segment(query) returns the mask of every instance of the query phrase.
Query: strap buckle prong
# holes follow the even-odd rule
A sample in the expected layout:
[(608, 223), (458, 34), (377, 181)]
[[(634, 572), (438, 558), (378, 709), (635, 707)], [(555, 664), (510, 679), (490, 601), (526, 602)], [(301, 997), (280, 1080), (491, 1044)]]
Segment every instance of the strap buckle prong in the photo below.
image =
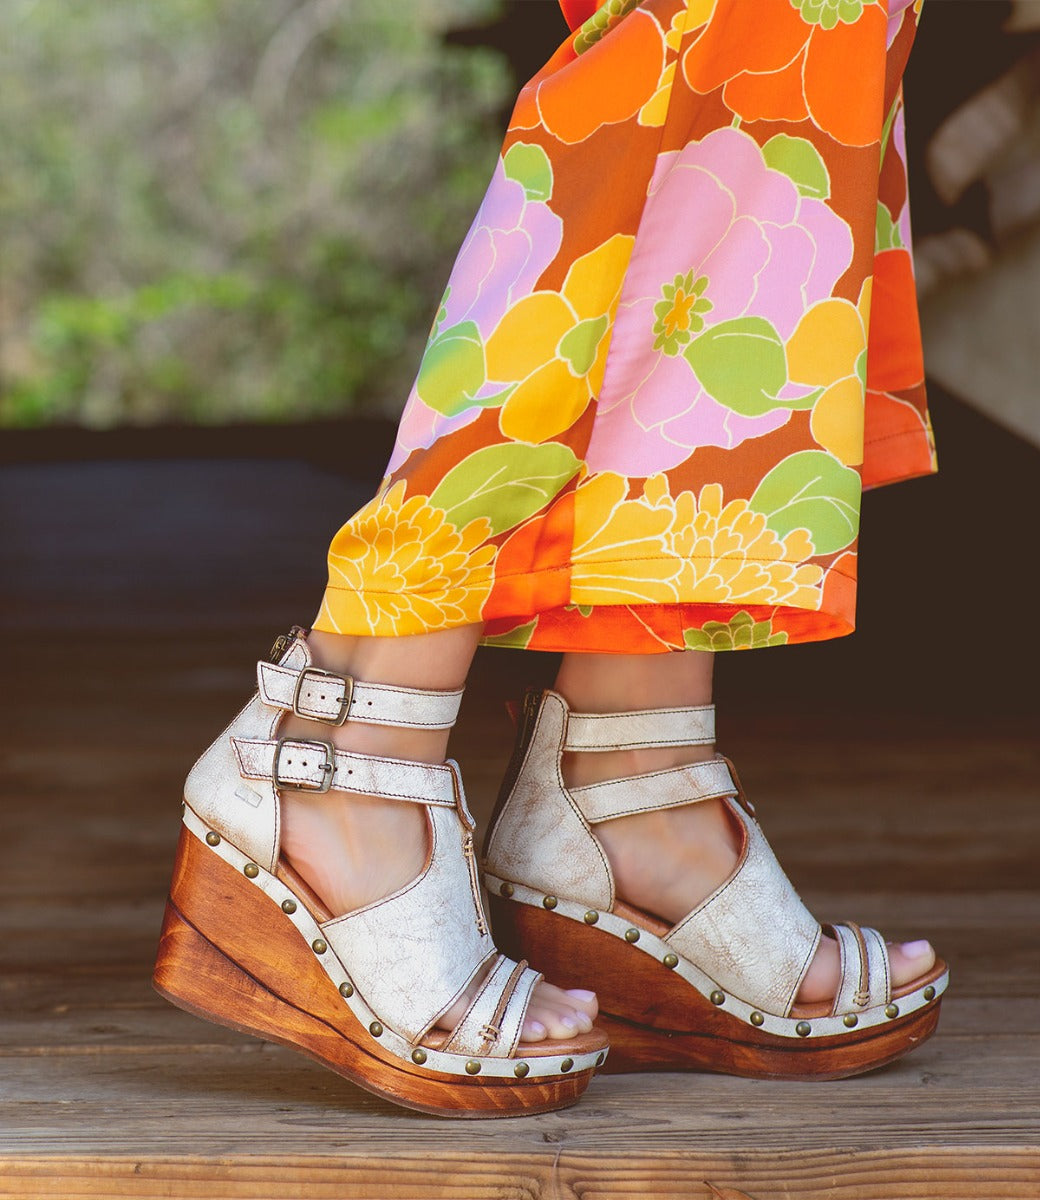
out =
[[(315, 720), (341, 727), (345, 722), (353, 699), (354, 679), (350, 676), (344, 676), (314, 667), (307, 667), (300, 671), (297, 677), (291, 704), (291, 709), (294, 714), (307, 719)], [(313, 711), (308, 712), (302, 711), (299, 705), (301, 690), (306, 679), (313, 680), (325, 679), (342, 685), (343, 691), (338, 703), (338, 713), (333, 718)]]
[[(283, 736), (278, 739), (275, 746), (272, 764), (272, 782), (275, 788), (285, 788), (321, 794), (327, 793), (331, 788), (335, 770), (335, 748), (331, 742), (319, 740), (305, 740)], [(318, 768), (322, 774), (321, 781), (315, 785), (305, 780), (284, 779), (279, 776), (280, 759), (283, 748), (287, 742), (302, 748), (313, 748), (322, 752), (323, 761)]]

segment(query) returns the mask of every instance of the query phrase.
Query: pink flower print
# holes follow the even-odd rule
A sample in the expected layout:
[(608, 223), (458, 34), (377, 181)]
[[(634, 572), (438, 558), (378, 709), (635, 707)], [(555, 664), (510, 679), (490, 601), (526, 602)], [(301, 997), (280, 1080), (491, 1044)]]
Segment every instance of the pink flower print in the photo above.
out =
[[(658, 160), (620, 304), (586, 461), (590, 471), (614, 471), (639, 478), (678, 466), (698, 445), (731, 448), (782, 426), (810, 389), (787, 382), (782, 346), (807, 308), (829, 294), (852, 260), (852, 236), (847, 224), (817, 196), (802, 194), (792, 177), (767, 165), (762, 148), (742, 130), (727, 127)], [(759, 406), (722, 402), (704, 386), (690, 362), (698, 362), (697, 342), (724, 324), (764, 351), (763, 399)], [(662, 304), (679, 271), (707, 281), (699, 294), (712, 306), (703, 313), (704, 327), (680, 353), (669, 353), (670, 345), (653, 346)]]

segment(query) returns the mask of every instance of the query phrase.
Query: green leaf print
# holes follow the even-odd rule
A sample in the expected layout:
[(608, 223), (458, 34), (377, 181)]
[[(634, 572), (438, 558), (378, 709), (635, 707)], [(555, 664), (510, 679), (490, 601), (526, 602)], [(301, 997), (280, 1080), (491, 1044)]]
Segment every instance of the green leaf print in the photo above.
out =
[(514, 648), (526, 648), (537, 626), (537, 617), (528, 623), (517, 627), (502, 634), (486, 636), (482, 639), (484, 645)]
[(531, 516), (548, 503), (580, 469), (580, 462), (568, 447), (554, 442), (539, 444), (513, 442), (484, 447), (465, 458), (445, 475), (430, 497), (431, 504), (444, 510), (450, 521), (460, 529), (476, 517), (485, 516), (491, 523), (493, 536), (512, 528)]
[(528, 200), (545, 202), (551, 198), (553, 187), (553, 172), (549, 157), (540, 145), (517, 142), (503, 155), (503, 165), (506, 176), (521, 185)]
[(420, 365), (416, 386), (419, 396), (429, 407), (446, 416), (453, 416), (474, 403), (473, 397), (486, 381), (485, 351), (476, 323), (466, 321), (452, 327), (436, 336), (427, 348)]
[(877, 205), (875, 247), (875, 253), (880, 253), (887, 250), (902, 248), (902, 243), (898, 225), (893, 219), (887, 207), (879, 201)]
[(605, 315), (581, 321), (565, 334), (558, 345), (557, 352), (568, 364), (575, 375), (581, 377), (588, 373), (595, 361), (601, 340), (609, 325), (609, 318)]
[(808, 529), (817, 555), (833, 553), (849, 545), (858, 531), (861, 482), (858, 473), (824, 451), (810, 450), (787, 456), (763, 478), (749, 502), (751, 508), (767, 516), (767, 524), (781, 539), (797, 528)]
[(809, 140), (778, 133), (762, 147), (762, 153), (767, 166), (784, 174), (794, 183), (801, 195), (827, 200), (831, 192), (830, 177), (822, 156)]
[(785, 644), (789, 638), (785, 630), (773, 633), (771, 620), (755, 621), (747, 611), (741, 611), (733, 616), (728, 623), (708, 620), (701, 628), (691, 628), (684, 631), (684, 642), (688, 649), (712, 651), (759, 648)]
[(780, 407), (791, 407), (776, 397), (787, 381), (787, 366), (783, 342), (770, 322), (760, 317), (744, 317), (718, 323), (699, 335), (683, 352), (705, 390), (721, 404), (744, 416), (758, 416)]

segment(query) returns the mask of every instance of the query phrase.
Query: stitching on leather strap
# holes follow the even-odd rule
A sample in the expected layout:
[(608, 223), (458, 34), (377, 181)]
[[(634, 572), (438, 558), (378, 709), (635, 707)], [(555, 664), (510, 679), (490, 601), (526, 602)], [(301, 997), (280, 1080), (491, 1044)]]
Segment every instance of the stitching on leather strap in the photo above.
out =
[[(298, 669), (262, 661), (257, 664), (258, 688), (264, 702), (311, 720), (340, 724), (346, 719), (405, 728), (450, 729), (456, 720), (464, 689), (445, 691), (427, 690), (361, 682), (348, 675), (326, 671), (309, 664)], [(300, 689), (307, 677), (317, 686), (323, 679), (331, 694), (325, 711), (320, 700), (301, 705)]]
[(870, 999), (868, 950), (862, 929), (859, 925), (851, 921), (842, 922), (853, 934), (857, 943), (860, 959), (858, 987), (852, 998), (852, 1003), (859, 1007), (864, 1007), (868, 1004)]
[(510, 1001), (528, 965), (527, 960), (520, 960), (514, 968), (502, 989), (499, 999), (491, 1019), (481, 1032), (486, 1035), (478, 1054), (487, 1054), (489, 1049), (498, 1042), (501, 1036), (501, 1024)]
[(712, 745), (715, 740), (714, 705), (683, 707), (601, 714), (568, 712), (564, 747), (565, 751), (596, 752), (665, 746)]

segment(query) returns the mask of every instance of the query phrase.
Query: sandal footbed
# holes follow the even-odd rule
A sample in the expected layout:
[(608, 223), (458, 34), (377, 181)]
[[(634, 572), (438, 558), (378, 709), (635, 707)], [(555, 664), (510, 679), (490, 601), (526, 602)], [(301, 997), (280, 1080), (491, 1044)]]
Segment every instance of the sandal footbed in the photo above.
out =
[[(155, 989), (174, 1004), (204, 1019), (296, 1049), (371, 1092), (417, 1111), (462, 1117), (512, 1116), (556, 1110), (576, 1102), (592, 1077), (591, 1069), (546, 1080), (520, 1080), (452, 1075), (417, 1066), (390, 1053), (359, 1022), (289, 920), (271, 899), (186, 831), (182, 830), (154, 976)], [(552, 1054), (582, 1054), (606, 1044), (600, 1031), (550, 1045)], [(528, 1048), (531, 1055), (546, 1054), (545, 1042)]]
[[(600, 929), (580, 923), (560, 914), (491, 895), (490, 909), (496, 940), (505, 953), (527, 957), (562, 987), (582, 987), (596, 992), (601, 1006), (598, 1023), (610, 1036), (611, 1050), (604, 1072), (687, 1069), (725, 1072), (744, 1076), (798, 1079), (840, 1078), (876, 1068), (917, 1046), (936, 1029), (940, 1000), (884, 1024), (804, 1040), (781, 1037), (754, 1027), (713, 1004), (693, 986), (645, 952)], [(941, 977), (946, 967), (940, 961), (931, 972), (892, 994), (897, 998)], [(814, 1005), (792, 1015), (828, 1015), (829, 1005)]]

